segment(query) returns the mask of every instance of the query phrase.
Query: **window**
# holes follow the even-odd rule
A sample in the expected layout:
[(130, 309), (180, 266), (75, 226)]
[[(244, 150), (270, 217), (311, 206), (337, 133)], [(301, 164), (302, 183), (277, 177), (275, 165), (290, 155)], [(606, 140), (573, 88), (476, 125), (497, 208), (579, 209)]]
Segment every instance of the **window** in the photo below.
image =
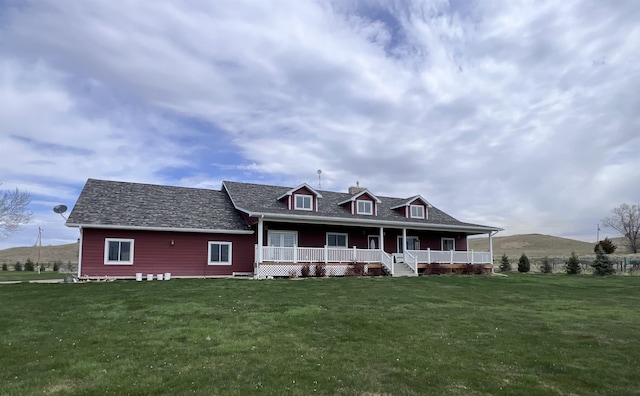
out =
[(373, 206), (371, 201), (359, 200), (357, 200), (357, 214), (364, 214), (371, 215), (373, 212), (372, 208)]
[(104, 264), (127, 265), (133, 265), (134, 239), (117, 239), (107, 238), (105, 241)]
[[(407, 250), (419, 250), (419, 241), (418, 237), (414, 237), (408, 236), (407, 239)], [(402, 253), (403, 252), (404, 252), (403, 240), (402, 236), (398, 236), (398, 247), (397, 251)]]
[(232, 243), (228, 242), (209, 242), (209, 258), (208, 265), (231, 265), (232, 251)]
[(348, 246), (348, 234), (338, 233), (327, 233), (327, 246), (332, 247), (336, 247), (347, 248)]
[(444, 251), (448, 251), (455, 250), (455, 239), (453, 238), (442, 238), (441, 240), (442, 250)]
[(295, 199), (295, 209), (303, 210), (307, 210), (309, 211), (313, 210), (312, 205), (312, 198), (314, 198), (310, 195), (306, 195), (296, 194), (294, 195)]
[(424, 206), (420, 205), (410, 205), (410, 217), (413, 218), (419, 218), (424, 219), (425, 217)]
[(294, 247), (297, 243), (297, 233), (294, 231), (275, 231), (269, 230), (268, 233), (269, 246), (284, 247)]

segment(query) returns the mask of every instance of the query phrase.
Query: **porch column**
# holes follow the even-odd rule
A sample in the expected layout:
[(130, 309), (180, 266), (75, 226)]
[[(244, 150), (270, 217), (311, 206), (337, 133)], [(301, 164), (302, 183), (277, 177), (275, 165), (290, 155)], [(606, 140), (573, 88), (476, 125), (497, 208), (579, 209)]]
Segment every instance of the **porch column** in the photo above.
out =
[(263, 253), (262, 249), (263, 241), (263, 234), (264, 230), (263, 219), (264, 218), (260, 217), (258, 218), (257, 237), (257, 244), (258, 248), (257, 255), (256, 259), (258, 264), (262, 264)]
[(492, 235), (492, 231), (491, 231), (488, 233), (489, 237), (489, 251), (490, 259), (492, 266), (492, 273), (494, 273), (494, 269), (493, 252)]
[(407, 250), (407, 232), (406, 228), (403, 228), (402, 231), (402, 241), (403, 239), (402, 246), (402, 253)]
[(384, 234), (383, 227), (380, 227), (379, 234), (379, 247), (381, 251), (384, 251)]

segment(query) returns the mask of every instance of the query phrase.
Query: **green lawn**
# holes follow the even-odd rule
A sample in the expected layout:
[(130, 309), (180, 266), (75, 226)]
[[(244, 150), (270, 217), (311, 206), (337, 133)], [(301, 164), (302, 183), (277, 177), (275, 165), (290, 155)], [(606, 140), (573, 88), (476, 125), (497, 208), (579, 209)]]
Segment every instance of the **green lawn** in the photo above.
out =
[(39, 274), (35, 271), (0, 271), (0, 282), (7, 281), (29, 281), (34, 280), (57, 279), (63, 279), (66, 277), (71, 277), (75, 274), (63, 273), (51, 271), (43, 271)]
[(422, 394), (489, 395), (539, 395), (640, 394), (640, 277), (617, 277), (608, 278), (529, 275), (511, 275), (507, 277), (453, 276), (409, 278), (342, 278), (283, 280), (185, 280), (75, 284), (22, 284), (0, 285), (0, 395), (44, 394), (134, 394), (139, 395), (288, 394), (399, 395)]

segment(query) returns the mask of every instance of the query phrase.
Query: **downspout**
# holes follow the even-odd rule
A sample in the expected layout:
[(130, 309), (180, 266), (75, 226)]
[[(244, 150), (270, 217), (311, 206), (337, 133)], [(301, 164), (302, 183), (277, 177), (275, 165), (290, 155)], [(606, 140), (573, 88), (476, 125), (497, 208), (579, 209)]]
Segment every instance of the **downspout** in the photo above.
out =
[(264, 227), (263, 223), (264, 215), (262, 215), (258, 218), (257, 233), (257, 252), (255, 272), (254, 276), (258, 276), (259, 267), (262, 262), (262, 253), (263, 255), (262, 247), (263, 241)]
[(78, 260), (78, 268), (77, 277), (80, 278), (81, 276), (82, 253), (83, 239), (83, 230), (81, 226), (79, 227), (80, 235), (79, 239)]

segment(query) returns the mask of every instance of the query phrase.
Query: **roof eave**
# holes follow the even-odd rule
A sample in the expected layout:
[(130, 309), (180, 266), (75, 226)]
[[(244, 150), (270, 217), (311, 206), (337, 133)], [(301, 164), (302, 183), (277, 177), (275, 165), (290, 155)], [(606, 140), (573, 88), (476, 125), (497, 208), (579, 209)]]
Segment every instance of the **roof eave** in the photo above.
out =
[(335, 217), (329, 217), (302, 215), (297, 215), (293, 216), (284, 214), (262, 213), (245, 211), (249, 217), (260, 217), (266, 220), (280, 220), (297, 223), (306, 223), (348, 225), (387, 226), (391, 228), (409, 228), (431, 230), (438, 230), (461, 231), (469, 233), (478, 234), (502, 231), (502, 228), (474, 225), (451, 225), (445, 224), (423, 223), (395, 221), (386, 220), (350, 219)]
[(249, 235), (255, 232), (251, 230), (215, 229), (190, 228), (168, 227), (131, 226), (119, 225), (86, 224), (78, 223), (66, 223), (66, 226), (72, 228), (88, 228), (120, 230), (147, 231), (179, 232), (184, 233), (190, 232), (193, 233), (205, 233), (228, 234), (245, 234)]

